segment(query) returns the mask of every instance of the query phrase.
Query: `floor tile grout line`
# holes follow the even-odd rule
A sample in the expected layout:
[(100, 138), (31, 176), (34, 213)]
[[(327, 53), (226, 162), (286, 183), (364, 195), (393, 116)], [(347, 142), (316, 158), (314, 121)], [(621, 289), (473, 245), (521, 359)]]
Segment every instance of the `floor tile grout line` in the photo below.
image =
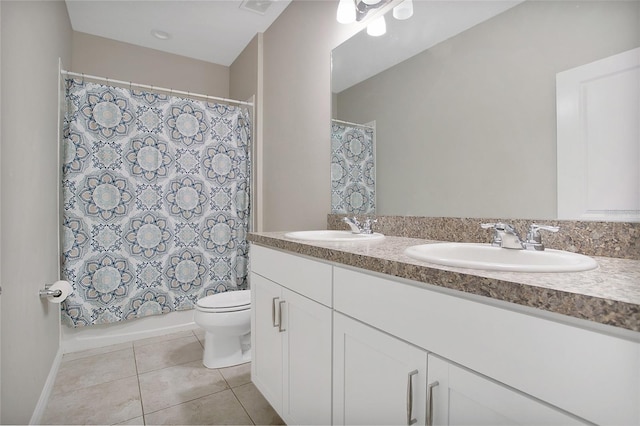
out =
[[(155, 410), (148, 413), (144, 413), (144, 405), (143, 408), (143, 419), (146, 426), (146, 417), (144, 416), (163, 410), (174, 407), (206, 397), (228, 390), (231, 390), (234, 396), (237, 400), (237, 398), (233, 392), (230, 385), (220, 370), (222, 369), (215, 369), (218, 373), (225, 383), (227, 387), (223, 389), (185, 401)], [(140, 374), (146, 374), (150, 372), (156, 372), (165, 369), (194, 362), (196, 361), (190, 361), (184, 363), (149, 371), (138, 374), (138, 382), (140, 388), (140, 380), (139, 378)], [(191, 330), (193, 335), (202, 347), (202, 343), (195, 333), (195, 330)], [(252, 421), (253, 422), (250, 416), (248, 416)], [(137, 363), (136, 366), (137, 369)], [(244, 405), (243, 408), (244, 411)]]
[(144, 410), (144, 405), (143, 401), (142, 396), (140, 381), (140, 374), (138, 370), (137, 360), (136, 356), (135, 345), (132, 344), (134, 356), (134, 361), (136, 372), (136, 377), (138, 385), (138, 389), (140, 400), (141, 411), (143, 423), (143, 425), (146, 425), (146, 420)]
[(61, 366), (65, 365), (66, 364), (75, 363), (84, 360), (88, 359), (86, 358), (98, 357), (111, 354), (118, 352), (122, 352), (132, 350), (134, 346), (132, 346), (128, 348), (123, 348), (111, 351), (103, 352), (85, 356), (83, 357), (71, 359), (65, 359), (63, 354), (63, 357), (61, 361)]
[[(127, 348), (123, 348), (110, 350), (102, 352), (98, 352), (93, 354), (89, 354), (82, 356), (78, 356), (77, 358), (69, 359), (70, 358), (65, 359), (65, 355), (78, 354), (76, 353), (87, 351), (91, 351), (96, 350), (94, 349), (89, 349), (81, 351), (74, 352), (70, 352), (63, 354), (62, 363), (67, 362), (73, 362), (77, 361), (94, 356), (98, 356), (129, 349), (133, 348), (133, 342), (129, 342), (131, 347)], [(120, 343), (115, 345), (110, 345), (103, 347), (106, 348), (112, 346), (122, 345)], [(100, 349), (102, 348), (95, 348)]]
[[(134, 375), (129, 375), (131, 376), (128, 376), (112, 380), (105, 382), (95, 384), (83, 388), (75, 389), (55, 395), (52, 395), (50, 399), (48, 400), (51, 401), (51, 398), (63, 396), (74, 391), (80, 390), (84, 390), (85, 391), (93, 387), (101, 386), (105, 385), (122, 380), (134, 378)], [(131, 420), (136, 417), (133, 417), (133, 418), (120, 421), (119, 423), (121, 423), (125, 421)], [(47, 410), (49, 408), (47, 403)], [(58, 423), (61, 424), (67, 424), (65, 423)], [(74, 400), (75, 402), (75, 397)]]
[[(244, 405), (240, 399), (237, 395), (234, 390), (234, 388), (230, 388), (234, 396), (251, 421), (253, 425), (256, 425), (256, 423), (249, 413)], [(236, 388), (239, 387), (238, 385)]]
[(198, 359), (194, 359), (196, 360), (193, 360), (181, 363), (154, 369), (155, 370), (151, 370), (138, 373), (139, 376), (144, 375), (149, 373), (153, 373), (166, 369), (181, 366), (198, 361)]
[[(170, 342), (170, 341), (188, 337), (190, 337), (185, 335), (186, 336), (179, 336), (173, 337), (169, 339), (163, 340), (151, 341), (147, 343), (143, 344), (138, 344), (138, 347), (143, 347), (155, 344), (162, 343)], [(135, 340), (131, 342), (134, 346), (135, 348), (135, 343), (146, 339), (141, 339), (139, 340)], [(194, 330), (187, 330), (185, 331), (190, 331), (192, 332), (194, 337), (197, 339), (197, 337), (193, 331)], [(159, 336), (157, 337), (161, 337), (163, 336)], [(150, 338), (148, 339), (152, 339), (154, 338)]]
[[(148, 415), (156, 413), (170, 408), (175, 407), (191, 402), (220, 393), (225, 391), (232, 390), (231, 388), (225, 388), (208, 394), (196, 397), (195, 398), (180, 402), (161, 408), (158, 409), (144, 414)], [(235, 397), (235, 392), (234, 395)]]
[[(174, 367), (187, 364), (193, 362), (197, 361), (197, 359), (192, 360), (184, 362), (177, 364), (166, 366), (165, 366), (151, 370), (139, 372), (138, 375), (143, 375), (148, 373), (155, 372), (168, 368)], [(195, 334), (194, 335), (194, 336), (200, 345), (202, 347), (203, 347), (201, 342), (199, 340)], [(172, 340), (177, 340), (175, 339), (159, 342), (156, 343), (162, 343), (169, 342)], [(185, 338), (189, 336), (185, 336), (181, 338)], [(135, 345), (134, 347), (134, 355), (135, 353)], [(148, 345), (144, 345), (142, 346), (146, 346)]]
[[(75, 391), (84, 390), (97, 386), (100, 386), (111, 383), (121, 380), (128, 379), (132, 377), (137, 376), (137, 374), (133, 374), (126, 376), (117, 378), (112, 380), (104, 381), (106, 382), (95, 383), (87, 386), (76, 388), (71, 389), (67, 391), (57, 393), (53, 392), (52, 391), (51, 397), (65, 395)], [(54, 392), (55, 390), (55, 385), (54, 387)]]

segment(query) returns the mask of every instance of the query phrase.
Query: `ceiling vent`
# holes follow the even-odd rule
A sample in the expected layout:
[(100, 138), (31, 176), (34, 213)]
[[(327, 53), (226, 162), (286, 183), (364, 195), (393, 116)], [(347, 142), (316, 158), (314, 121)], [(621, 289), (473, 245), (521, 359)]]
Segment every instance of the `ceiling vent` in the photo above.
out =
[(273, 0), (243, 0), (239, 8), (246, 10), (254, 12), (264, 16), (267, 10), (272, 4)]

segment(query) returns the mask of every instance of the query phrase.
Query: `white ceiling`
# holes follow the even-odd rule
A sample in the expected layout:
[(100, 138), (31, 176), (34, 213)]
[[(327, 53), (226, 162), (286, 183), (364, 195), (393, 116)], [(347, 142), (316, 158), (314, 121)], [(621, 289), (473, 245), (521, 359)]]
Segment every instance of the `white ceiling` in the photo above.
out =
[[(258, 32), (265, 32), (292, 0), (248, 0), (245, 8), (243, 0), (65, 0), (73, 29), (77, 31), (222, 65), (229, 66)], [(160, 30), (172, 35), (168, 40), (160, 40), (151, 34), (152, 30)], [(263, 15), (246, 8), (267, 8)]]

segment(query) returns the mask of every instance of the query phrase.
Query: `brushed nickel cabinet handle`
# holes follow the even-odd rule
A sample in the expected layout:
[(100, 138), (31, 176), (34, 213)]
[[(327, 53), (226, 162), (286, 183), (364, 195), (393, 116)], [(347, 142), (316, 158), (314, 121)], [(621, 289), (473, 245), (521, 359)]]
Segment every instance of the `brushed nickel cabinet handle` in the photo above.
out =
[(413, 384), (412, 380), (413, 376), (418, 375), (418, 370), (414, 370), (408, 373), (407, 382), (407, 425), (409, 426), (417, 423), (417, 419), (412, 418), (413, 405)]
[(439, 385), (439, 381), (435, 381), (431, 383), (430, 383), (427, 388), (427, 418), (426, 425), (428, 426), (432, 426), (433, 424), (433, 388)]
[(279, 316), (278, 331), (281, 332), (283, 332), (287, 330), (282, 327), (282, 306), (287, 302), (283, 300), (278, 302), (279, 308)]
[(279, 324), (276, 324), (276, 300), (280, 299), (278, 297), (274, 297), (272, 300), (272, 321), (273, 327), (279, 327)]

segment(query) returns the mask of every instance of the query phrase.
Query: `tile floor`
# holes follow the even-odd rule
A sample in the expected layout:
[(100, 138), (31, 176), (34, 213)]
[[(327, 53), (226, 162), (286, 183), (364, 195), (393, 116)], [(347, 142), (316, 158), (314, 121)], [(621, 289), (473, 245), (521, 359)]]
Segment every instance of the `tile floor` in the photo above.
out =
[(250, 363), (232, 367), (214, 370), (207, 369), (201, 363), (203, 347), (204, 332), (194, 330), (64, 355), (49, 402), (42, 419), (42, 424), (76, 424), (93, 425), (100, 424), (145, 425), (168, 424), (190, 425), (194, 424), (207, 425), (231, 424), (246, 425), (280, 425), (284, 424), (277, 414), (250, 381)]

